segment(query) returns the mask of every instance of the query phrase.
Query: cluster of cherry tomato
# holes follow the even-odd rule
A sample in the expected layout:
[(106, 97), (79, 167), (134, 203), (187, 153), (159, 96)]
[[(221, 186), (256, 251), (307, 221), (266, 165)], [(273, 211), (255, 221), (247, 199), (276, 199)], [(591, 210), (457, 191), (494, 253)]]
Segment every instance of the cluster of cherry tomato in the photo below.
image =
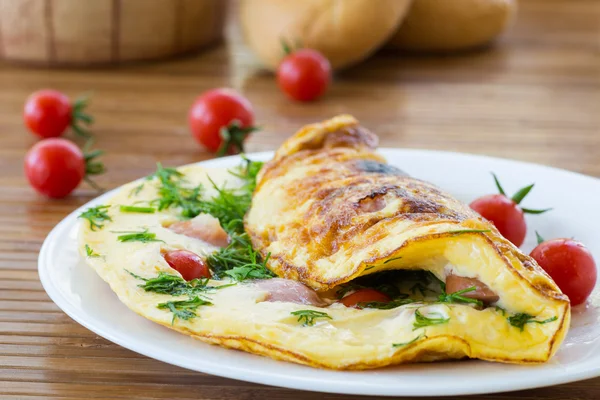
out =
[[(32, 147), (25, 157), (25, 172), (31, 186), (40, 193), (52, 198), (61, 198), (68, 195), (84, 180), (94, 187), (98, 188), (88, 176), (104, 172), (104, 165), (95, 159), (103, 152), (99, 151), (88, 152), (91, 142), (91, 136), (84, 126), (92, 123), (94, 118), (85, 113), (86, 99), (81, 99), (73, 102), (64, 94), (54, 90), (41, 90), (31, 95), (26, 102), (23, 116), (28, 129), (43, 140)], [(214, 89), (206, 92), (196, 99), (188, 114), (189, 127), (194, 138), (208, 150), (219, 155), (239, 153), (243, 151), (243, 144), (249, 134), (257, 129), (254, 125), (254, 113), (250, 102), (243, 96), (231, 89)], [(283, 60), (277, 72), (277, 81), (282, 91), (293, 99), (300, 101), (313, 101), (324, 94), (331, 80), (331, 68), (327, 59), (317, 51), (309, 49), (300, 49), (288, 54)], [(69, 128), (79, 136), (88, 140), (83, 149), (67, 139), (60, 138)]]
[[(72, 103), (68, 97), (58, 91), (50, 90), (42, 90), (32, 94), (27, 100), (24, 109), (24, 120), (26, 125), (32, 133), (42, 139), (29, 150), (25, 158), (25, 173), (32, 187), (42, 194), (52, 198), (62, 198), (69, 194), (85, 179), (93, 187), (98, 188), (88, 176), (104, 172), (104, 165), (95, 159), (103, 153), (99, 150), (93, 151), (88, 151), (93, 142), (90, 134), (81, 124), (89, 125), (93, 122), (93, 118), (85, 112), (86, 98), (79, 99)], [(86, 139), (86, 144), (82, 149), (73, 142), (59, 137), (66, 132), (70, 128), (79, 136)]]
[[(590, 251), (581, 243), (573, 239), (561, 238), (546, 241), (536, 232), (538, 239), (538, 244), (530, 254), (537, 262), (552, 278), (564, 294), (568, 296), (572, 306), (582, 304), (588, 298), (596, 284), (597, 276), (596, 266)], [(547, 209), (538, 210), (521, 207), (520, 203), (532, 189), (534, 185), (532, 184), (521, 189), (512, 197), (508, 197), (495, 174), (494, 179), (499, 193), (482, 196), (471, 203), (470, 207), (492, 223), (504, 237), (518, 247), (522, 246), (527, 230), (524, 214), (541, 214), (551, 210)]]
[[(198, 142), (210, 151), (219, 155), (239, 153), (243, 151), (243, 144), (251, 132), (257, 129), (254, 125), (254, 113), (250, 102), (243, 96), (231, 89), (214, 89), (206, 92), (196, 99), (189, 112), (188, 117), (189, 126), (193, 136)], [(282, 61), (277, 71), (277, 82), (282, 91), (294, 100), (305, 102), (316, 100), (325, 93), (331, 80), (331, 67), (328, 60), (320, 53), (311, 49), (299, 49), (288, 54)]]

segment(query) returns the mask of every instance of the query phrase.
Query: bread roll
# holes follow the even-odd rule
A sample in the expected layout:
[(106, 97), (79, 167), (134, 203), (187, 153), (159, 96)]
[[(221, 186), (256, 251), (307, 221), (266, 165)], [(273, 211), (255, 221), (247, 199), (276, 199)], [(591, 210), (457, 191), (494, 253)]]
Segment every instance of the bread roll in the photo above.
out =
[(490, 42), (506, 29), (516, 12), (517, 5), (516, 0), (414, 0), (407, 16), (395, 35), (390, 40), (387, 47), (415, 51), (438, 52), (447, 52), (480, 47)]
[(304, 47), (313, 48), (323, 53), (329, 60), (333, 68), (342, 68), (361, 61), (385, 43), (396, 30), (406, 13), (412, 0), (242, 0), (240, 7), (240, 19), (246, 42), (255, 52), (267, 68), (275, 69), (285, 54), (282, 45), (282, 39), (294, 46), (299, 43)]

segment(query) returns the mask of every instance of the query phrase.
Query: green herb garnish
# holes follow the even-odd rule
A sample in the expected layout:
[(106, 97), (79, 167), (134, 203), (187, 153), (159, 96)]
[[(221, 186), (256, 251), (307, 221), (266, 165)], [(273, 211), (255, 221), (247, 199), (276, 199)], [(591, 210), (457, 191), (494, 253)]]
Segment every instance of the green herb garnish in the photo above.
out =
[(480, 307), (483, 306), (483, 302), (479, 300), (462, 296), (462, 294), (470, 292), (477, 290), (478, 289), (474, 286), (449, 294), (445, 293), (440, 294), (437, 301), (444, 303), (468, 303), (475, 304)]
[(291, 315), (298, 316), (297, 322), (303, 322), (303, 326), (313, 326), (315, 322), (315, 319), (322, 318), (333, 319), (327, 313), (311, 310), (300, 310), (292, 312), (291, 311)]
[(438, 278), (437, 275), (436, 275), (430, 271), (427, 271), (426, 278), (427, 281), (430, 282), (435, 282), (439, 284), (442, 291), (443, 292), (445, 292), (446, 288), (445, 282)]
[(135, 196), (137, 196), (143, 189), (145, 185), (143, 184), (145, 183), (142, 183), (132, 189), (129, 194), (128, 197)]
[(158, 276), (153, 278), (144, 278), (131, 272), (126, 270), (130, 275), (145, 282), (138, 286), (148, 292), (152, 292), (161, 294), (165, 294), (175, 296), (186, 295), (191, 296), (214, 289), (219, 289), (224, 287), (228, 287), (234, 285), (208, 286), (209, 278), (199, 279), (199, 278), (188, 281), (179, 276), (170, 274), (160, 271)]
[(435, 325), (443, 324), (448, 322), (451, 318), (444, 318), (443, 314), (439, 313), (431, 313), (425, 316), (417, 309), (415, 312), (415, 321), (413, 325), (413, 330), (414, 330), (428, 326)]
[(231, 188), (219, 187), (211, 180), (210, 182), (217, 193), (211, 200), (201, 202), (199, 206), (201, 212), (209, 214), (218, 219), (222, 227), (229, 233), (234, 232), (240, 234), (244, 233), (243, 224), (243, 219), (251, 204), (252, 196), (256, 186), (256, 181), (257, 175), (262, 167), (263, 163), (252, 161), (244, 157), (244, 163), (236, 170), (227, 171), (232, 175), (242, 180), (245, 184), (238, 188)]
[(386, 264), (393, 261), (401, 259), (403, 257), (399, 256), (401, 257), (397, 257), (391, 258), (385, 261), (384, 264)]
[(97, 258), (102, 256), (101, 255), (97, 253), (87, 244), (85, 244), (85, 248), (87, 257), (93, 258)]
[(230, 170), (229, 173), (241, 179), (245, 182), (244, 189), (248, 192), (252, 193), (255, 189), (257, 184), (257, 177), (265, 162), (253, 161), (242, 155), (244, 163), (238, 168), (239, 172)]
[(243, 188), (230, 188), (218, 187), (211, 179), (210, 181), (217, 194), (211, 200), (198, 202), (198, 211), (209, 214), (218, 219), (221, 225), (226, 231), (232, 228), (237, 233), (243, 233), (243, 219), (245, 214), (250, 207), (253, 193)]
[(422, 283), (420, 282), (416, 282), (410, 289), (410, 290), (412, 294), (416, 294), (417, 291), (421, 293), (422, 297), (426, 295), (426, 291), (432, 291), (433, 293), (433, 290), (429, 288)]
[(274, 274), (265, 267), (268, 260), (268, 256), (263, 260), (259, 253), (253, 249), (246, 233), (239, 234), (232, 232), (230, 235), (231, 243), (226, 247), (208, 256), (207, 261), (210, 267), (216, 277), (221, 277), (228, 276), (238, 281), (242, 281), (248, 279), (266, 279), (274, 277)]
[(467, 233), (486, 233), (492, 231), (488, 229), (462, 229), (460, 230), (455, 230), (445, 232), (450, 234), (455, 235)]
[(558, 320), (556, 316), (541, 321), (539, 320), (535, 320), (535, 317), (526, 313), (519, 313), (507, 318), (510, 324), (515, 327), (520, 329), (520, 331), (523, 331), (526, 324), (531, 323), (544, 324)]
[(222, 278), (228, 276), (236, 280), (241, 281), (248, 279), (266, 279), (275, 276), (266, 267), (268, 256), (264, 260), (261, 255), (252, 248), (251, 242), (243, 227), (243, 218), (250, 206), (253, 192), (256, 186), (256, 178), (263, 164), (244, 158), (244, 163), (236, 170), (228, 171), (245, 183), (240, 187), (234, 188), (219, 187), (212, 180), (210, 181), (216, 193), (210, 200), (203, 200), (200, 195), (202, 190), (200, 186), (193, 188), (187, 187), (184, 175), (172, 168), (163, 168), (159, 163), (155, 173), (148, 178), (156, 178), (160, 181), (159, 192), (159, 198), (151, 202), (160, 210), (173, 207), (179, 207), (183, 218), (192, 218), (202, 213), (209, 214), (218, 219), (221, 226), (227, 233), (230, 239), (230, 244), (208, 256), (207, 261), (215, 278)]
[(275, 276), (266, 266), (269, 255), (264, 258), (256, 251), (252, 247), (250, 239), (243, 227), (243, 218), (250, 206), (253, 192), (256, 186), (256, 177), (263, 163), (259, 162), (254, 162), (244, 158), (245, 164), (240, 167), (238, 171), (228, 171), (233, 175), (243, 180), (245, 184), (240, 188), (218, 188), (213, 182), (213, 187), (217, 190), (217, 194), (209, 201), (202, 202), (200, 206), (202, 211), (210, 214), (218, 219), (221, 225), (230, 237), (230, 245), (210, 255), (207, 259), (208, 264), (216, 277), (228, 276), (238, 281), (249, 279), (267, 279)]
[[(273, 273), (266, 268), (266, 264), (269, 258), (268, 254), (264, 261), (259, 261), (260, 255), (249, 247), (248, 252), (249, 262), (240, 266), (234, 267), (223, 272), (225, 274), (238, 281), (243, 281), (247, 279), (268, 279), (274, 277)], [(223, 253), (219, 256), (223, 257)]]
[(138, 232), (133, 231), (131, 232), (120, 232), (125, 234), (117, 236), (117, 240), (121, 242), (133, 242), (137, 241), (146, 243), (147, 242), (165, 242), (159, 239), (156, 239), (156, 234), (152, 233), (145, 229), (144, 231)]
[(408, 295), (400, 293), (398, 287), (390, 283), (382, 283), (380, 284), (375, 286), (374, 289), (386, 295), (392, 299), (404, 299), (408, 297)]
[(357, 304), (357, 307), (361, 309), (367, 308), (382, 309), (391, 309), (416, 302), (417, 301), (409, 298), (398, 298), (400, 299), (395, 299), (389, 302), (361, 302)]
[(495, 310), (500, 313), (501, 313), (503, 317), (504, 316), (506, 315), (506, 310), (503, 308), (499, 306), (495, 306)]
[(354, 282), (349, 282), (349, 283), (341, 285), (339, 287), (336, 292), (336, 295), (338, 299), (342, 299), (345, 295), (351, 291), (359, 290), (360, 289), (365, 288), (365, 287)]
[(392, 347), (401, 347), (409, 345), (423, 338), (427, 338), (428, 337), (424, 334), (426, 333), (422, 333), (413, 339), (407, 342), (402, 343), (398, 343), (392, 344)]
[(106, 205), (98, 205), (100, 206), (92, 207), (80, 214), (78, 218), (83, 218), (88, 220), (92, 231), (96, 231), (96, 229), (101, 229), (104, 225), (104, 221), (112, 221), (112, 218), (108, 215), (107, 211), (110, 206)]
[(208, 305), (212, 305), (211, 302), (201, 298), (197, 296), (188, 300), (170, 301), (163, 303), (158, 304), (156, 308), (163, 309), (168, 309), (173, 313), (172, 326), (177, 318), (184, 320), (189, 320), (198, 316), (195, 311), (199, 306)]
[(173, 168), (165, 168), (158, 162), (156, 172), (146, 179), (158, 179), (159, 183), (158, 192), (159, 197), (151, 202), (151, 203), (157, 207), (159, 211), (170, 208), (180, 208), (182, 216), (186, 218), (193, 218), (202, 212), (199, 208), (201, 201), (200, 197), (202, 189), (201, 185), (194, 187), (190, 187), (186, 186), (187, 181), (182, 173)]
[(120, 206), (120, 210), (121, 212), (142, 213), (153, 213), (157, 210), (156, 209), (152, 207), (145, 207), (126, 205), (122, 205)]

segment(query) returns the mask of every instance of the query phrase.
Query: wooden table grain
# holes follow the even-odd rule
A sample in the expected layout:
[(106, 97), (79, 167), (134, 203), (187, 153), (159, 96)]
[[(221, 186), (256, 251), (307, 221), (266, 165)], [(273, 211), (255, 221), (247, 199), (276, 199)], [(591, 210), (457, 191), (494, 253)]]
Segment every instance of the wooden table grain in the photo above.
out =
[[(43, 240), (52, 227), (75, 208), (97, 195), (85, 185), (65, 200), (47, 200), (35, 194), (27, 185), (22, 171), (23, 155), (36, 140), (22, 127), (21, 112), (24, 99), (33, 90), (51, 86), (72, 95), (90, 90), (95, 92), (90, 110), (96, 117), (94, 128), (98, 146), (106, 151), (104, 159), (109, 171), (97, 181), (106, 188), (113, 188), (153, 171), (156, 160), (168, 165), (178, 165), (210, 158), (192, 141), (186, 126), (186, 112), (197, 94), (215, 86), (232, 86), (244, 92), (254, 105), (261, 130), (248, 142), (248, 151), (274, 149), (299, 126), (341, 113), (352, 113), (379, 135), (383, 146), (437, 149), (476, 153), (537, 162), (600, 177), (600, 2), (596, 0), (523, 0), (517, 22), (509, 34), (489, 51), (442, 57), (415, 57), (383, 52), (359, 66), (339, 74), (326, 98), (313, 104), (296, 104), (286, 100), (276, 87), (272, 76), (260, 70), (250, 52), (242, 46), (236, 27), (230, 25), (228, 42), (197, 56), (162, 63), (130, 65), (115, 69), (89, 70), (38, 70), (0, 64), (0, 399), (132, 398), (165, 399), (341, 399), (347, 396), (319, 394), (256, 385), (184, 370), (137, 354), (104, 340), (71, 320), (46, 295), (38, 279), (36, 258)], [(472, 397), (478, 399), (600, 399), (600, 378), (549, 388)]]

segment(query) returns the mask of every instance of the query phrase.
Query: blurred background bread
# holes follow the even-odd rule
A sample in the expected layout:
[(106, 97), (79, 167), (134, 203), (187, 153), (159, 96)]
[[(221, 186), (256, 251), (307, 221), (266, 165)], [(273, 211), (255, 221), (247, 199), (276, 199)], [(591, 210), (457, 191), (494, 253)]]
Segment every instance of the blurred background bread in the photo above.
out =
[[(400, 50), (445, 53), (479, 47), (491, 42), (508, 27), (516, 12), (517, 0), (233, 0), (232, 4), (235, 12), (232, 21), (240, 24), (245, 41), (267, 69), (275, 70), (285, 54), (282, 41), (293, 47), (315, 48), (328, 58), (333, 68), (340, 69), (362, 61), (382, 46)], [(228, 0), (0, 0), (0, 58), (23, 63), (48, 66), (84, 66), (142, 60), (156, 60), (196, 51), (222, 38)]]
[(508, 27), (516, 12), (517, 5), (516, 0), (414, 0), (407, 16), (386, 47), (406, 50), (432, 52), (450, 52), (480, 47), (492, 41)]
[(267, 68), (275, 69), (285, 54), (282, 45), (282, 39), (293, 46), (298, 44), (321, 51), (329, 60), (333, 68), (337, 69), (351, 65), (364, 59), (384, 44), (397, 29), (409, 9), (411, 0), (240, 0), (240, 20), (246, 43), (251, 47)]
[(163, 58), (196, 50), (218, 40), (222, 36), (226, 2), (222, 0), (0, 0), (0, 25), (2, 33), (0, 37), (0, 57), (17, 62), (50, 65), (88, 65)]

